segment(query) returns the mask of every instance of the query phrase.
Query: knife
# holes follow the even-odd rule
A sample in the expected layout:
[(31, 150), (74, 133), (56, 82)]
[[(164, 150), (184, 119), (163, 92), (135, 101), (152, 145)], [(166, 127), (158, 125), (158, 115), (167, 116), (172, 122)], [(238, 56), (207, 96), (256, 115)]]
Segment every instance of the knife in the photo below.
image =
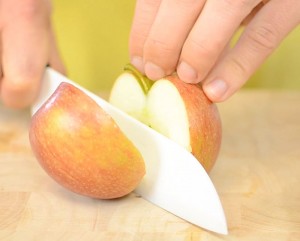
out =
[(32, 116), (54, 92), (61, 82), (67, 82), (72, 84), (83, 91), (101, 106), (114, 120), (129, 139), (131, 140), (141, 153), (144, 159), (146, 167), (146, 174), (139, 185), (134, 192), (150, 202), (175, 215), (191, 223), (211, 231), (222, 234), (228, 234), (226, 221), (224, 213), (219, 197), (211, 180), (199, 161), (189, 152), (181, 146), (111, 105), (103, 99), (85, 89), (47, 66), (41, 84), (41, 89), (37, 99), (31, 108)]

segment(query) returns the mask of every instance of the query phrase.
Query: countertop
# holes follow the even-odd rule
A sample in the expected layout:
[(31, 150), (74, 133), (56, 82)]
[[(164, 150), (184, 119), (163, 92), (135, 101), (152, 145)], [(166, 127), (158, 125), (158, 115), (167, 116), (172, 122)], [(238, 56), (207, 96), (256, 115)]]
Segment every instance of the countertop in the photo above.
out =
[(108, 201), (94, 200), (71, 193), (54, 182), (41, 168), (32, 154), (28, 139), (28, 128), (30, 116), (28, 111), (13, 111), (0, 106), (0, 240), (10, 241), (23, 240), (29, 241), (33, 240), (42, 241), (70, 240), (137, 241), (141, 240), (150, 241), (203, 241), (240, 240), (300, 241), (300, 91), (242, 90), (225, 103), (218, 104), (223, 124), (223, 138), (221, 151), (217, 162), (210, 174), (212, 180), (220, 196), (225, 212), (229, 228), (229, 234), (225, 236), (206, 231), (183, 220), (157, 207), (132, 193), (124, 198)]

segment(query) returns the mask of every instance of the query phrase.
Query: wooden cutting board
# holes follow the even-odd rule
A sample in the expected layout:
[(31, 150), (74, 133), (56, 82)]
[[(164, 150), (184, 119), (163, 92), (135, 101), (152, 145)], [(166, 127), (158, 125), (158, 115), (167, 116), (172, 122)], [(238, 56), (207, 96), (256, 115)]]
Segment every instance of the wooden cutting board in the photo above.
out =
[(300, 92), (252, 91), (241, 91), (228, 101), (219, 105), (223, 123), (223, 143), (218, 161), (210, 175), (220, 195), (228, 221), (229, 235), (225, 236), (212, 233), (190, 224), (133, 194), (121, 199), (108, 201), (95, 200), (79, 196), (64, 189), (51, 180), (40, 167), (31, 152), (28, 140), (28, 126), (30, 118), (28, 111), (17, 112), (0, 107), (0, 240), (10, 241), (23, 240), (49, 241), (64, 240), (80, 241), (84, 240), (135, 241), (141, 240), (162, 241), (230, 240), (299, 241), (300, 237)]

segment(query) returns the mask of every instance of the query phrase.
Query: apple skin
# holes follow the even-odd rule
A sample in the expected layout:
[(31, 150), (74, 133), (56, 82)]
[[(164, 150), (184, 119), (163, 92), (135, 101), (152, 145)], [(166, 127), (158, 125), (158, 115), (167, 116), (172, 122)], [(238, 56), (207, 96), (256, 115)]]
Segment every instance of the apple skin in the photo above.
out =
[(123, 133), (111, 117), (95, 102), (83, 92), (74, 86), (68, 83), (61, 83), (57, 89), (41, 108), (36, 112), (32, 118), (29, 130), (29, 138), (32, 149), (37, 159), (43, 168), (53, 179), (66, 188), (76, 193), (94, 198), (105, 199), (109, 199), (121, 197), (133, 191), (145, 174), (145, 165), (142, 157), (140, 153), (133, 144)]
[(185, 104), (189, 122), (191, 153), (198, 159), (208, 173), (212, 169), (217, 159), (220, 150), (222, 135), (222, 127), (221, 120), (217, 106), (208, 99), (203, 90), (200, 84), (188, 84), (180, 80), (178, 76), (174, 74), (174, 75), (166, 77), (165, 79), (173, 83), (177, 89), (181, 96)]

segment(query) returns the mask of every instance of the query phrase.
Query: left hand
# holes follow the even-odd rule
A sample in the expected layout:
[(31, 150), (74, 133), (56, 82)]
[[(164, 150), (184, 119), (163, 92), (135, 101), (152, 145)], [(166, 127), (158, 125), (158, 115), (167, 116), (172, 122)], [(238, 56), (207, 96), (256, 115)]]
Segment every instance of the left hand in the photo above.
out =
[[(131, 62), (142, 72), (152, 79), (159, 79), (176, 71), (182, 80), (189, 83), (203, 82), (203, 88), (207, 96), (214, 102), (224, 101), (242, 86), (272, 52), (278, 47), (280, 43), (300, 22), (300, 0), (271, 0), (267, 1), (255, 0), (153, 0), (137, 0), (136, 9), (130, 37), (130, 50)], [(235, 47), (229, 48), (232, 38), (237, 30), (246, 19), (248, 23)]]

